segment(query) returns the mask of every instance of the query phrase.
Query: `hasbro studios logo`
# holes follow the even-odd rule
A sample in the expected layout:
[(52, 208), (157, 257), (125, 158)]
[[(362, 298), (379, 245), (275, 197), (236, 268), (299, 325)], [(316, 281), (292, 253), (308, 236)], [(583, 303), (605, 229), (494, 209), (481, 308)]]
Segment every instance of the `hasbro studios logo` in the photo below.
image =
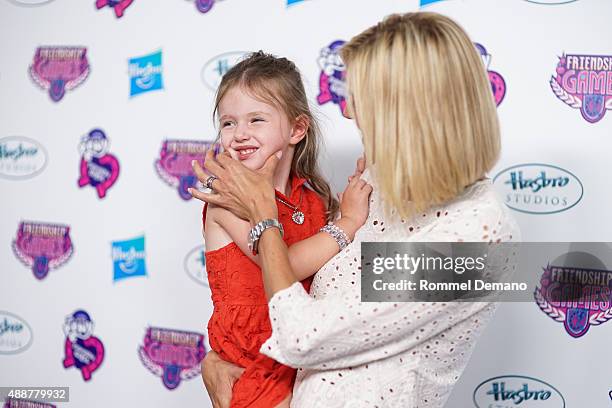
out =
[(572, 173), (559, 167), (545, 164), (536, 163), (532, 164), (522, 164), (509, 167), (499, 172), (492, 182), (503, 195), (506, 205), (512, 209), (521, 212), (532, 214), (552, 214), (568, 210), (578, 204), (582, 198), (584, 191), (581, 181)]
[(243, 51), (234, 51), (232, 52), (227, 52), (216, 56), (210, 59), (202, 68), (201, 75), (202, 80), (209, 89), (213, 91), (216, 91), (224, 75), (248, 53)]
[(114, 272), (113, 277), (113, 281), (117, 281), (138, 276), (147, 276), (145, 260), (145, 238), (142, 236), (129, 240), (112, 242), (112, 252), (113, 268)]
[(128, 73), (130, 78), (130, 96), (133, 96), (144, 93), (163, 89), (162, 66), (162, 52), (158, 51), (148, 55), (129, 59)]
[(6, 311), (0, 311), (0, 354), (15, 354), (25, 351), (32, 343), (33, 338), (31, 326), (22, 318), (16, 315)]
[(494, 377), (484, 381), (475, 388), (473, 395), (473, 402), (477, 408), (501, 407), (505, 408), (518, 407), (533, 408), (531, 407), (544, 408), (565, 408), (566, 406), (563, 395), (553, 386), (543, 381), (531, 377), (516, 375), (508, 375), (502, 376)]
[(191, 250), (186, 256), (184, 260), (184, 268), (188, 276), (192, 279), (199, 284), (207, 287), (209, 286), (208, 281), (206, 266), (206, 259), (205, 254), (206, 250), (204, 245), (199, 245)]
[(43, 146), (36, 141), (28, 138), (15, 136), (0, 139), (0, 177), (11, 179), (26, 179), (34, 177), (44, 170), (47, 160), (47, 154)]

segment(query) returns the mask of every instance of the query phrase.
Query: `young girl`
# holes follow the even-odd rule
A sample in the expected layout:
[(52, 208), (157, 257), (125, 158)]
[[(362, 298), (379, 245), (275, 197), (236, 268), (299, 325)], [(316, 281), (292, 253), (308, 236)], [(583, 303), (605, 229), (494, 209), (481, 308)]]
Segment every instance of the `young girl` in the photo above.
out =
[[(285, 58), (277, 58), (260, 51), (243, 60), (225, 74), (217, 92), (215, 110), (220, 130), (220, 141), (224, 149), (250, 169), (260, 169), (271, 155), (282, 152), (274, 177), (279, 218), (284, 230), (284, 241), (289, 247), (291, 263), (296, 278), (309, 290), (312, 275), (339, 251), (344, 244), (337, 234), (319, 230), (329, 221), (335, 220), (339, 204), (332, 196), (329, 186), (317, 171), (318, 128), (309, 107), (300, 75), (295, 65)], [(250, 407), (255, 408), (288, 407), (296, 371), (259, 353), (260, 347), (271, 335), (271, 327), (258, 257), (248, 247), (247, 238), (251, 225), (223, 208), (212, 206), (204, 207), (203, 219), (207, 270), (214, 308), (208, 327), (210, 346), (222, 359), (246, 368), (233, 387), (231, 408)], [(342, 216), (335, 223), (335, 232), (342, 231), (350, 241), (367, 217), (370, 186), (356, 179), (347, 186), (339, 205)]]

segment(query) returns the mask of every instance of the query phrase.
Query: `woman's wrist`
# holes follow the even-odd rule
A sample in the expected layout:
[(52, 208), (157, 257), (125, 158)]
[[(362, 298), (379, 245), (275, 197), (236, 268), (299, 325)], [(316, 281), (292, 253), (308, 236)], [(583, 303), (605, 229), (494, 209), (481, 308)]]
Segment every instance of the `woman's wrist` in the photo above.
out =
[(249, 220), (252, 226), (266, 219), (278, 219), (278, 210), (275, 200), (264, 200), (254, 200), (251, 206), (249, 213)]

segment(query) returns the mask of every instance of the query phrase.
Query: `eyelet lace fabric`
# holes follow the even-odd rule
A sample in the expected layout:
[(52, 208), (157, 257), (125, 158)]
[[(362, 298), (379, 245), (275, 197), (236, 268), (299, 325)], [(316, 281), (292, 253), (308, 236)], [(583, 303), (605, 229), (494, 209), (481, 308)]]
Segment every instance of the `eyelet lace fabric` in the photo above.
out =
[(351, 244), (326, 264), (315, 276), (309, 295), (299, 283), (276, 293), (269, 302), (272, 336), (261, 346), (261, 352), (286, 365), (299, 367), (291, 406), (296, 408), (315, 407), (355, 407), (442, 408), (464, 369), (483, 329), (492, 317), (497, 305), (491, 302), (403, 303), (360, 303), (360, 242), (395, 241), (432, 242), (497, 242), (520, 241), (519, 229), (509, 212), (493, 191), (490, 180), (480, 181), (469, 187), (461, 196), (445, 205), (433, 208), (408, 220), (402, 220), (396, 213), (384, 214), (381, 198), (367, 170), (362, 177), (374, 186), (368, 219)]

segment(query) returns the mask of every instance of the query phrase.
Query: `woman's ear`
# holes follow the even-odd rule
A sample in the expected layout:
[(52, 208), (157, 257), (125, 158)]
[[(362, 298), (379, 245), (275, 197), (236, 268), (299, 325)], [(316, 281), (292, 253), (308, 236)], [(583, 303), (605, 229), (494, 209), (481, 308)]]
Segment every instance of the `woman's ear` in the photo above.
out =
[(305, 115), (299, 115), (296, 119), (293, 125), (291, 134), (289, 142), (290, 145), (295, 145), (299, 143), (307, 134), (308, 130), (310, 126), (310, 122), (309, 118)]

